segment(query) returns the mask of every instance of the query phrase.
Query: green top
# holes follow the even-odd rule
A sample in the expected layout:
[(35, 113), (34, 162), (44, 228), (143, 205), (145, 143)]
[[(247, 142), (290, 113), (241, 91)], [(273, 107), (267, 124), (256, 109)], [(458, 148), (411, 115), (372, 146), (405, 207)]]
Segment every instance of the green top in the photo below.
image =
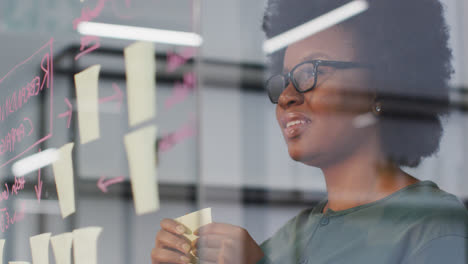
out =
[(289, 221), (270, 238), (260, 245), (266, 256), (256, 264), (279, 264), (298, 263), (302, 264), (341, 263), (357, 263), (362, 264), (373, 263), (408, 263), (425, 264), (440, 263), (463, 264), (468, 263), (468, 212), (462, 203), (453, 195), (439, 189), (435, 183), (430, 181), (422, 181), (406, 187), (380, 200), (341, 211), (334, 211), (330, 209), (322, 213), (327, 199), (322, 200), (315, 208), (305, 210)]

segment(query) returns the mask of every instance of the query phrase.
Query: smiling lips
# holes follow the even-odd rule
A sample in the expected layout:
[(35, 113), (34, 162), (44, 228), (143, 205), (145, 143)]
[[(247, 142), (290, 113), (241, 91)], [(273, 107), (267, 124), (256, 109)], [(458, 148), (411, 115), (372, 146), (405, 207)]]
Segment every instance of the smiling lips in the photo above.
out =
[(305, 115), (298, 113), (290, 113), (283, 116), (285, 117), (281, 119), (282, 128), (283, 126), (284, 133), (288, 139), (292, 139), (300, 135), (308, 126), (311, 122), (312, 121), (305, 116)]

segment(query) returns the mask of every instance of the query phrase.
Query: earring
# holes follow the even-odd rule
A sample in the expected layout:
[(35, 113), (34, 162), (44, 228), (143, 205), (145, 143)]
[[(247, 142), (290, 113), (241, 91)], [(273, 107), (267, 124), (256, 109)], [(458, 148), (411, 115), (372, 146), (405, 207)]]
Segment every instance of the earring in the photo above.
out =
[(376, 101), (378, 102), (375, 102), (373, 107), (372, 110), (374, 114), (375, 115), (377, 116), (381, 114), (382, 110), (382, 103), (380, 101)]

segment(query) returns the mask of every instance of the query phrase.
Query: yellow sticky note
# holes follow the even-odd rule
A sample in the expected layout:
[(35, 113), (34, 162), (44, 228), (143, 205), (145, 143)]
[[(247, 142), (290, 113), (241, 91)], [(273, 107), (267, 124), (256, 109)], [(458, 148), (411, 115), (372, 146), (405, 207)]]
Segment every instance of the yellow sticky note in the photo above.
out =
[(76, 94), (77, 100), (78, 118), (80, 137), (81, 144), (84, 144), (99, 138), (100, 137), (99, 120), (98, 86), (99, 74), (101, 66), (99, 65), (94, 65), (79, 73), (74, 76), (75, 80)]
[(75, 143), (69, 143), (59, 148), (59, 159), (53, 163), (53, 171), (55, 179), (57, 191), (62, 218), (65, 218), (75, 212), (75, 206), (74, 183), (73, 167), (72, 158), (72, 150)]
[(30, 243), (32, 259), (32, 263), (35, 264), (49, 264), (49, 245), (50, 241), (51, 233), (47, 233), (39, 235), (31, 237), (30, 238)]
[(3, 255), (5, 240), (1, 239), (3, 240), (0, 240), (0, 264), (3, 264)]
[(137, 216), (138, 215), (144, 214), (156, 211), (159, 207), (159, 198), (157, 182), (156, 157), (154, 143), (156, 138), (157, 128), (153, 125), (138, 130), (125, 135), (124, 141), (128, 159), (133, 197)]
[(73, 246), (74, 264), (97, 264), (97, 241), (99, 236), (102, 231), (102, 227), (89, 227), (85, 228), (78, 229), (73, 231)]
[(124, 53), (126, 72), (127, 95), (128, 113), (129, 122), (130, 126), (134, 126), (151, 119), (155, 117), (156, 113), (156, 83), (155, 79), (156, 70), (155, 53), (154, 44), (145, 42), (137, 42), (124, 49)]
[(196, 239), (198, 237), (192, 234), (192, 232), (193, 232), (200, 227), (204, 225), (208, 224), (212, 222), (211, 208), (206, 208), (201, 210), (200, 210), (183, 216), (175, 219), (178, 222), (182, 224), (186, 227), (190, 229), (190, 233), (189, 234), (185, 234), (183, 235), (192, 241)]
[(71, 264), (71, 252), (72, 248), (73, 234), (70, 232), (66, 233), (65, 233), (51, 237), (51, 243), (55, 258), (55, 263), (58, 264)]

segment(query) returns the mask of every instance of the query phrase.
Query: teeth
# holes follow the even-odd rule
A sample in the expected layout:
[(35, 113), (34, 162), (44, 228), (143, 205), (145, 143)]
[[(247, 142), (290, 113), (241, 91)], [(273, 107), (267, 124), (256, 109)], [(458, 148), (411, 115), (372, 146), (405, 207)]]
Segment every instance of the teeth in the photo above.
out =
[(304, 124), (307, 122), (303, 120), (295, 120), (297, 121), (292, 121), (287, 123), (286, 128), (290, 128), (288, 127), (299, 124)]

